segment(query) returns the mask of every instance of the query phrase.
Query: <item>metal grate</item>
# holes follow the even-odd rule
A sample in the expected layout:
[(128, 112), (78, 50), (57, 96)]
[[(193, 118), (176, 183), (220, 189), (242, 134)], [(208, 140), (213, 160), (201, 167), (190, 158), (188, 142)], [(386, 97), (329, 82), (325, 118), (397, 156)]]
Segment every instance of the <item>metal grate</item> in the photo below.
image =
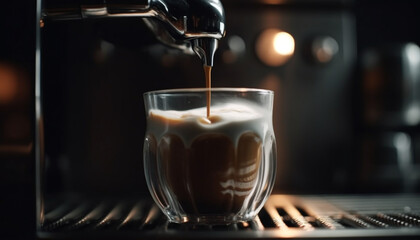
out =
[[(61, 234), (77, 233), (104, 234), (118, 236), (130, 236), (169, 237), (189, 236), (196, 237), (204, 236), (208, 238), (231, 238), (254, 237), (277, 238), (285, 237), (292, 238), (341, 237), (356, 237), (406, 236), (415, 238), (420, 236), (420, 196), (323, 196), (302, 196), (272, 195), (255, 220), (229, 225), (194, 225), (169, 223), (159, 209), (151, 201), (121, 200), (88, 200), (81, 198), (66, 198), (47, 204), (46, 213), (40, 230), (41, 234), (53, 234), (55, 238)], [(236, 233), (230, 235), (225, 233)]]
[(334, 230), (341, 229), (367, 229), (390, 228), (420, 228), (420, 198), (415, 196), (384, 196), (380, 197), (376, 196), (342, 196), (316, 197), (312, 196), (303, 197), (299, 197), (280, 195), (273, 195), (269, 200), (265, 206), (277, 228), (297, 228), (305, 230), (324, 229), (330, 229)]
[(226, 231), (251, 229), (252, 230), (259, 230), (264, 228), (259, 219), (248, 222), (242, 222), (230, 225), (193, 225), (169, 223), (156, 205), (149, 201), (112, 201), (108, 200), (102, 201), (82, 201), (67, 201), (53, 208), (45, 214), (42, 230), (49, 232), (97, 231), (139, 231), (162, 230), (175, 230), (179, 231), (190, 230), (215, 230), (217, 231), (228, 230)]

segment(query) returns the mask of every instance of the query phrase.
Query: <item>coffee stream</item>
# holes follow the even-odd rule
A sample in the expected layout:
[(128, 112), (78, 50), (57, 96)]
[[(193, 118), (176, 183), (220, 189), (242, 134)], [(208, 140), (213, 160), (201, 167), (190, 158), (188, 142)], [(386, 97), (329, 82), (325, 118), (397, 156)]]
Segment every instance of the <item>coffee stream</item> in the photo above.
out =
[(212, 67), (210, 66), (204, 65), (204, 70), (206, 81), (206, 86), (207, 90), (206, 94), (207, 102), (207, 118), (211, 117), (210, 116), (210, 112), (211, 98), (211, 73)]

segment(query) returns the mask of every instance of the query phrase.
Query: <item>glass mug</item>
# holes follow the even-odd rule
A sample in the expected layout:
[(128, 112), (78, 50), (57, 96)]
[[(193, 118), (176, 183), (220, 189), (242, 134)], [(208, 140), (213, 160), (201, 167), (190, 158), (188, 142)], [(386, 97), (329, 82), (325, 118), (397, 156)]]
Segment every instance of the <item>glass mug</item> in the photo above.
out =
[(147, 123), (147, 127), (144, 145), (144, 171), (149, 190), (155, 202), (171, 222), (182, 223), (227, 224), (243, 221), (250, 221), (257, 215), (271, 192), (275, 181), (276, 161), (276, 145), (272, 122), (273, 92), (268, 90), (236, 88), (212, 88), (210, 114), (207, 118), (207, 88), (180, 89), (153, 91), (144, 94)]

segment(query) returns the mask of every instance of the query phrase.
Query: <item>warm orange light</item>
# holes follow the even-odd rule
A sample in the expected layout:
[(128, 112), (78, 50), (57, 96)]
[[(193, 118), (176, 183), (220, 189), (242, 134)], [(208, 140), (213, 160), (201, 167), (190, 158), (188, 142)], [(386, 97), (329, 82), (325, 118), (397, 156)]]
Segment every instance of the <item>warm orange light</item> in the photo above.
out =
[(275, 51), (279, 54), (284, 55), (289, 55), (293, 54), (295, 47), (295, 43), (293, 38), (289, 33), (285, 32), (280, 32), (276, 33), (273, 39), (273, 47)]
[(273, 5), (283, 4), (287, 2), (284, 0), (263, 0), (262, 2), (266, 4)]
[(286, 63), (292, 56), (294, 52), (295, 48), (295, 42), (293, 37), (288, 33), (278, 29), (268, 29), (261, 33), (257, 40), (256, 47), (256, 51), (257, 55), (262, 62), (269, 66), (280, 66)]
[(11, 67), (5, 64), (0, 64), (0, 105), (3, 104), (7, 104), (14, 100), (17, 94), (18, 88), (18, 77), (16, 71)]

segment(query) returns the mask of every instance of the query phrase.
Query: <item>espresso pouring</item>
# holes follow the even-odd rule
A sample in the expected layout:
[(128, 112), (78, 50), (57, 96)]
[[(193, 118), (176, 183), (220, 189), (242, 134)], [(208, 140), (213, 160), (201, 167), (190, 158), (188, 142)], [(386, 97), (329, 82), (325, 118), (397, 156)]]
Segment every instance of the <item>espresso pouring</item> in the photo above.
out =
[(211, 98), (211, 72), (212, 68), (213, 67), (204, 65), (204, 67), (203, 65), (205, 75), (206, 83), (207, 92), (206, 95), (207, 111), (206, 114), (208, 119), (210, 116)]

